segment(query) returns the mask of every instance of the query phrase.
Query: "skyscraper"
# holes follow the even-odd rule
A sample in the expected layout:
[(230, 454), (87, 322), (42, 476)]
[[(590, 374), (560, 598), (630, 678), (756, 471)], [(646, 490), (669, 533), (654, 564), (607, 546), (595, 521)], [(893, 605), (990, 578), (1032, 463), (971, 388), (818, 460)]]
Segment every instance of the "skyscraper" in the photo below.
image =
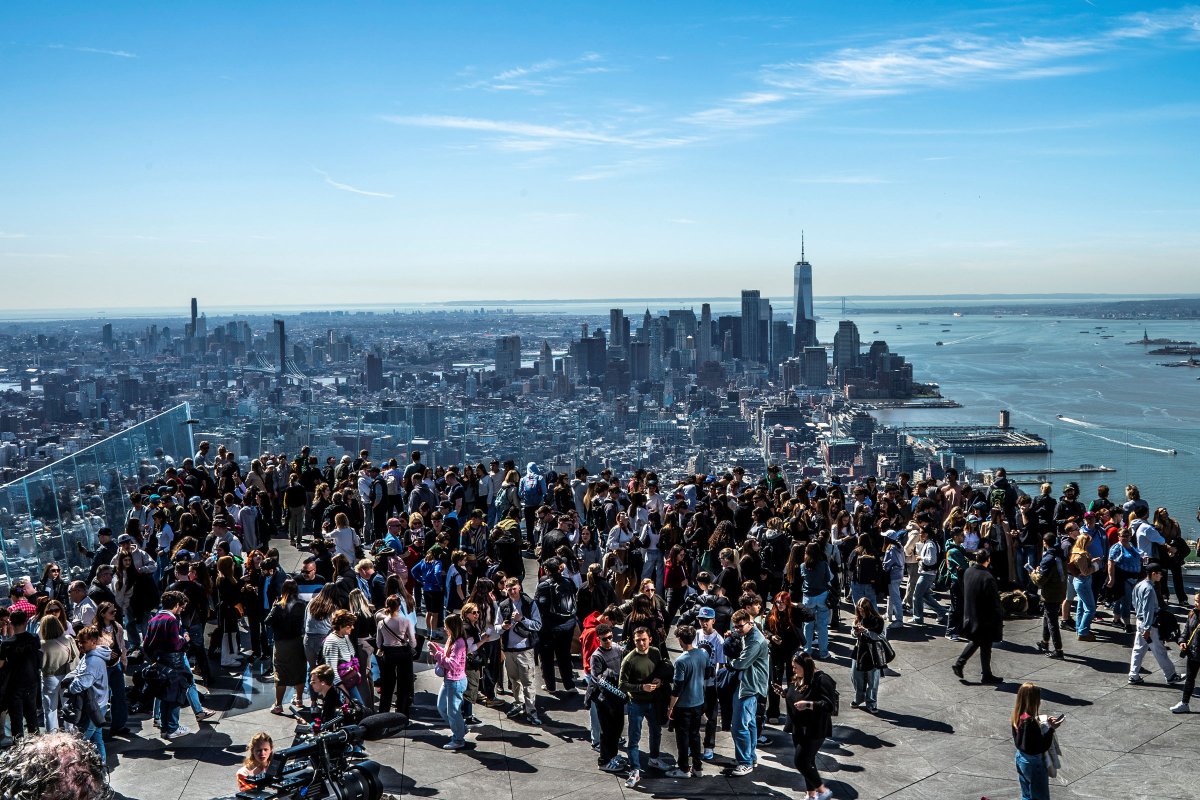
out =
[(495, 366), (496, 375), (507, 380), (511, 380), (515, 377), (521, 362), (521, 340), (519, 335), (500, 336), (496, 341)]
[(381, 355), (377, 352), (368, 352), (366, 358), (366, 388), (368, 392), (375, 393), (383, 390), (383, 360)]
[(812, 266), (806, 261), (804, 251), (804, 238), (802, 233), (802, 249), (801, 260), (794, 265), (794, 304), (793, 327), (795, 342), (795, 352), (799, 354), (804, 348), (816, 345), (816, 329), (813, 308), (812, 275)]
[(761, 347), (760, 326), (760, 314), (761, 296), (759, 290), (743, 290), (741, 294), (740, 349), (740, 357), (747, 361), (758, 361)]
[(835, 335), (833, 355), (834, 366), (840, 376), (843, 371), (857, 366), (860, 358), (861, 350), (861, 345), (859, 332), (854, 322), (847, 320), (842, 320)]
[(609, 360), (624, 358), (626, 353), (628, 324), (622, 309), (610, 309), (610, 329), (608, 345), (608, 356)]
[(713, 360), (712, 353), (713, 325), (710, 303), (703, 303), (701, 315), (696, 335), (696, 357), (697, 367)]

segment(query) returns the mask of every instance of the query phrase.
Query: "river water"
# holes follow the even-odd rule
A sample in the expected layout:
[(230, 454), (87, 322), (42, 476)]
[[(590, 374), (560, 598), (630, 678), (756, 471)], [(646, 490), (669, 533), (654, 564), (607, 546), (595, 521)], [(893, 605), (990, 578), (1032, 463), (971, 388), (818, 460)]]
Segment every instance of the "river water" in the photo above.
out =
[[(966, 456), (974, 470), (1003, 465), (1011, 469), (1065, 468), (1087, 463), (1117, 468), (1116, 473), (1052, 476), (1056, 494), (1067, 480), (1078, 480), (1083, 501), (1092, 499), (1098, 483), (1113, 486), (1112, 498), (1121, 500), (1126, 483), (1136, 483), (1151, 506), (1165, 505), (1189, 536), (1200, 530), (1195, 518), (1200, 489), (1200, 368), (1164, 368), (1160, 363), (1181, 361), (1183, 356), (1147, 356), (1148, 347), (1126, 343), (1140, 339), (1147, 327), (1151, 338), (1200, 341), (1200, 325), (1195, 322), (1147, 322), (1012, 316), (1008, 317), (913, 314), (847, 314), (858, 326), (865, 351), (871, 341), (882, 339), (914, 365), (914, 380), (939, 383), (943, 395), (964, 405), (958, 409), (880, 410), (875, 416), (885, 424), (997, 424), (1001, 408), (1011, 410), (1012, 427), (1038, 434), (1049, 440), (1053, 453), (1000, 456)], [(831, 312), (817, 326), (821, 341), (831, 341), (837, 324), (837, 310)]]

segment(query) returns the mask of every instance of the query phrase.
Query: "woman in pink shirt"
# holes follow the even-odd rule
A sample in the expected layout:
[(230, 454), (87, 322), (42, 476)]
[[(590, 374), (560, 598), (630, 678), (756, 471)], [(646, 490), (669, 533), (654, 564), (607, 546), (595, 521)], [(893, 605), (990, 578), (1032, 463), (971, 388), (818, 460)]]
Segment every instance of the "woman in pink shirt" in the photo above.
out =
[(444, 624), (446, 634), (444, 647), (430, 641), (428, 647), (443, 678), (443, 684), (438, 696), (437, 705), (439, 714), (451, 728), (451, 740), (442, 747), (446, 750), (458, 750), (465, 747), (466, 726), (462, 713), (463, 696), (467, 686), (466, 667), (467, 644), (463, 620), (459, 614), (449, 614)]

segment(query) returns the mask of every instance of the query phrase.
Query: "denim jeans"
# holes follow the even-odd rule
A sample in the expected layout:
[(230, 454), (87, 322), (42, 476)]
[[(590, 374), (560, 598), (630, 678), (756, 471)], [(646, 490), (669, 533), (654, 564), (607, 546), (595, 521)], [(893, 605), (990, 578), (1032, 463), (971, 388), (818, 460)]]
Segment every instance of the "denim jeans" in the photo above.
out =
[(1132, 607), (1132, 590), (1136, 583), (1136, 579), (1131, 578), (1129, 579), (1118, 579), (1117, 586), (1123, 590), (1120, 595), (1113, 604), (1113, 612), (1116, 618), (1128, 623), (1130, 622), (1130, 615)]
[(913, 614), (914, 622), (919, 623), (923, 622), (924, 611), (925, 605), (929, 605), (939, 617), (947, 615), (947, 611), (935, 598), (933, 592), (936, 579), (936, 573), (923, 571), (918, 573), (917, 584), (914, 595), (913, 608)]
[(1085, 577), (1075, 577), (1071, 579), (1075, 587), (1075, 591), (1078, 601), (1076, 613), (1076, 630), (1078, 635), (1082, 636), (1091, 632), (1091, 625), (1095, 616), (1097, 606), (1092, 584), (1092, 576)]
[(735, 750), (737, 765), (753, 766), (757, 759), (757, 741), (758, 737), (757, 718), (758, 696), (752, 695), (743, 696), (739, 695), (734, 698), (734, 704), (732, 734)]
[(646, 550), (642, 567), (641, 578), (653, 578), (655, 583), (656, 591), (663, 592), (663, 558), (661, 550)]
[(804, 596), (803, 601), (804, 605), (814, 611), (815, 619), (811, 621), (805, 622), (804, 632), (806, 641), (804, 648), (806, 653), (812, 654), (814, 641), (817, 641), (819, 657), (824, 658), (828, 656), (828, 633), (831, 611), (826, 604), (828, 591), (812, 597)]
[(466, 727), (462, 713), (462, 707), (463, 695), (467, 686), (467, 678), (455, 680), (444, 679), (437, 700), (438, 713), (451, 729), (451, 738), (453, 742), (464, 742), (466, 733)]
[[(1031, 583), (1030, 574), (1030, 570), (1037, 567), (1040, 561), (1041, 552), (1041, 548), (1028, 545), (1020, 545), (1017, 551), (1016, 573), (1019, 581), (1025, 589), (1029, 588)], [(1027, 565), (1030, 569), (1025, 569)]]
[(87, 720), (84, 728), (83, 735), (84, 739), (93, 743), (97, 749), (102, 764), (107, 762), (107, 758), (102, 729), (90, 720)]
[(60, 730), (59, 713), (62, 696), (62, 676), (50, 675), (43, 675), (42, 680), (42, 706), (45, 718), (45, 726), (48, 733)]
[(161, 706), (160, 712), (162, 716), (161, 723), (161, 728), (163, 736), (172, 733), (179, 728), (179, 720), (180, 706), (175, 703), (167, 703), (163, 702)]
[(869, 598), (873, 606), (878, 605), (876, 592), (874, 586), (867, 584), (851, 582), (850, 586), (851, 592), (851, 598), (854, 605), (857, 606), (858, 601), (864, 597)]
[(654, 701), (641, 703), (637, 702), (628, 703), (627, 710), (629, 723), (628, 738), (628, 756), (631, 767), (636, 770), (641, 770), (640, 748), (643, 720), (647, 721), (649, 732), (649, 753), (652, 760), (660, 756), (661, 736), (661, 728), (657, 715), (657, 707)]
[(1028, 755), (1017, 749), (1015, 756), (1015, 764), (1017, 769), (1021, 793), (1021, 800), (1050, 800), (1049, 783), (1049, 778), (1046, 768), (1043, 755)]
[(854, 700), (859, 703), (865, 703), (870, 708), (874, 708), (877, 704), (877, 695), (880, 677), (880, 670), (876, 669), (861, 671), (857, 669), (857, 662), (852, 662), (851, 676), (854, 688)]
[(900, 583), (900, 579), (892, 579), (889, 585), (889, 594), (887, 610), (887, 620), (890, 624), (894, 622), (899, 623), (903, 623), (903, 613)]

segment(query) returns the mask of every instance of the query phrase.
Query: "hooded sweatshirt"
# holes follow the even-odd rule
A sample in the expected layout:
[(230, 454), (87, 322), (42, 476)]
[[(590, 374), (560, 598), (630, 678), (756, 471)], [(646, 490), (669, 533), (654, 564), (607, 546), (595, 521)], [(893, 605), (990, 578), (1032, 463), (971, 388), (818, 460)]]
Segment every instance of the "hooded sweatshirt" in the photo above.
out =
[(103, 646), (99, 646), (88, 653), (80, 660), (71, 674), (75, 679), (74, 687), (78, 687), (79, 691), (86, 689), (93, 692), (93, 697), (100, 709), (104, 709), (109, 701), (109, 689), (107, 663), (112, 654), (110, 648)]
[(534, 462), (528, 462), (526, 469), (526, 473), (520, 484), (519, 488), (522, 501), (526, 507), (533, 506), (540, 506), (545, 498), (546, 492), (546, 484), (541, 475), (541, 468)]

